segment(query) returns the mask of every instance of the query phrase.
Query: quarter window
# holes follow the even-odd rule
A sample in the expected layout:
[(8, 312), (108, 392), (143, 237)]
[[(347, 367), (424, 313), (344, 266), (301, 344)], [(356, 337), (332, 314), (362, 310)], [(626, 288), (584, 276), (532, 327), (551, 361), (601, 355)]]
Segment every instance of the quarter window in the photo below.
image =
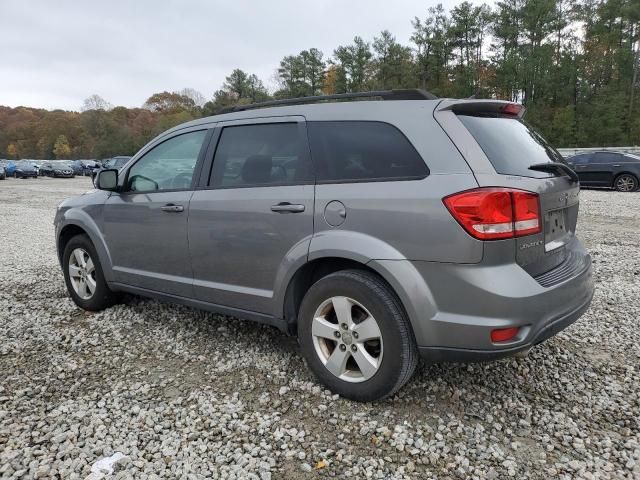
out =
[(147, 192), (178, 189), (187, 189), (191, 187), (195, 168), (202, 145), (206, 136), (206, 129), (174, 137), (158, 145), (148, 152), (129, 169), (127, 182), (128, 190), (135, 192)]
[(327, 182), (395, 180), (423, 178), (429, 174), (428, 168), (416, 150), (399, 130), (390, 124), (379, 122), (355, 121), (329, 121), (325, 122), (308, 122), (309, 140), (313, 159), (317, 169), (317, 180)]
[(301, 139), (298, 123), (276, 123), (225, 127), (222, 131), (214, 159), (212, 184), (218, 187), (233, 187), (300, 184), (313, 180), (312, 170), (308, 154), (305, 151), (305, 146)]

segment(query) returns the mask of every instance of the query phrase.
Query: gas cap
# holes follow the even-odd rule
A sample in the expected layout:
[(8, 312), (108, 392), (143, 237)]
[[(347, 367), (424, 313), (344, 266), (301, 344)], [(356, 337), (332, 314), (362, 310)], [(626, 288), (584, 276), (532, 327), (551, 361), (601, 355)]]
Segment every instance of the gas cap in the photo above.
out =
[(339, 226), (345, 221), (346, 217), (346, 208), (344, 204), (339, 201), (335, 200), (330, 202), (325, 206), (324, 213), (324, 217), (327, 224), (334, 227)]

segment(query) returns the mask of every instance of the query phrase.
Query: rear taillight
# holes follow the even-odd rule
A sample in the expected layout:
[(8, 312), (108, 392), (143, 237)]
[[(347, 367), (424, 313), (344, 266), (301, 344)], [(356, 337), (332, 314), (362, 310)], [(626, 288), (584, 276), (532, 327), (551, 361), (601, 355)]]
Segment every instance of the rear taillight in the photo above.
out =
[(470, 190), (445, 197), (443, 202), (453, 216), (470, 235), (481, 240), (491, 240), (512, 238), (541, 232), (541, 221), (538, 194), (520, 190), (497, 187), (487, 187)]

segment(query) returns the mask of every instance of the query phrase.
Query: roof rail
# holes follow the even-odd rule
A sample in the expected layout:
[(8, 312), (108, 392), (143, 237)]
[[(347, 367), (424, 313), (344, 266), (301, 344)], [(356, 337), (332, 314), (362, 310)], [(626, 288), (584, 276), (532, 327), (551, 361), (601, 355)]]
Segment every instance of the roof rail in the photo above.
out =
[(360, 92), (346, 93), (327, 95), (301, 97), (286, 99), (274, 100), (251, 104), (228, 107), (222, 110), (221, 113), (225, 113), (236, 112), (267, 107), (294, 105), (319, 102), (334, 100), (379, 97), (385, 100), (434, 100), (439, 98), (426, 90), (418, 89), (397, 89), (393, 90), (387, 90)]

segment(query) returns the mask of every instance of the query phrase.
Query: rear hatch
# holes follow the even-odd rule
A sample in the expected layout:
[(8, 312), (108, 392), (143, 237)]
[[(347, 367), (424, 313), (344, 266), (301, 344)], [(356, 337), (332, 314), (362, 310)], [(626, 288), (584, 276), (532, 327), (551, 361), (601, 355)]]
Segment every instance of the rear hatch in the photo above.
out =
[(579, 185), (576, 174), (567, 167), (562, 156), (522, 119), (524, 110), (519, 104), (491, 101), (444, 101), (437, 110), (436, 118), (455, 143), (473, 170), (480, 187), (504, 187), (538, 193), (542, 229), (540, 233), (518, 237), (501, 242), (515, 242), (515, 254), (517, 263), (533, 276), (537, 277), (571, 260), (571, 247), (575, 234), (578, 213)]

